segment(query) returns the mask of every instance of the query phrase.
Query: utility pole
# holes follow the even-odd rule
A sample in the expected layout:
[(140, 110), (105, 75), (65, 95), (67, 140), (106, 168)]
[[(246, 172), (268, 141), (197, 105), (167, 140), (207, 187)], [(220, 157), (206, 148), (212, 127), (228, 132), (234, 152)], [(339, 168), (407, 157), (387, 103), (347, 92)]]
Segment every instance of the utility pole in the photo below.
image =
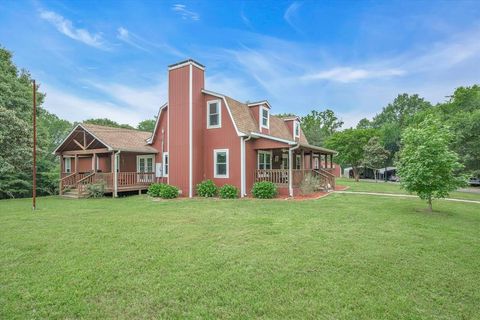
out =
[(34, 79), (33, 82), (33, 176), (32, 174), (33, 181), (32, 186), (33, 184), (32, 197), (32, 206), (33, 210), (36, 210), (36, 148), (37, 140), (36, 119), (36, 83)]

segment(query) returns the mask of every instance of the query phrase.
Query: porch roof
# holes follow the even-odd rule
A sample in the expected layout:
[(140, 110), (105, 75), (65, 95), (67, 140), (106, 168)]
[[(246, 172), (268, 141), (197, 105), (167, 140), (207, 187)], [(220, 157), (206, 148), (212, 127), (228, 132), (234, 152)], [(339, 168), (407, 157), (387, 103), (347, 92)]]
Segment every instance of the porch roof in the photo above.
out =
[(114, 151), (136, 152), (143, 153), (159, 153), (156, 149), (148, 145), (146, 140), (151, 136), (151, 133), (142, 131), (120, 128), (115, 128), (97, 125), (81, 123), (77, 125), (54, 151), (56, 153), (67, 149), (70, 141), (80, 131), (84, 131), (90, 135), (109, 150)]
[(311, 144), (300, 143), (300, 147), (301, 149), (305, 149), (316, 152), (320, 152), (323, 154), (331, 154), (335, 155), (339, 153), (333, 150), (321, 147), (310, 145)]

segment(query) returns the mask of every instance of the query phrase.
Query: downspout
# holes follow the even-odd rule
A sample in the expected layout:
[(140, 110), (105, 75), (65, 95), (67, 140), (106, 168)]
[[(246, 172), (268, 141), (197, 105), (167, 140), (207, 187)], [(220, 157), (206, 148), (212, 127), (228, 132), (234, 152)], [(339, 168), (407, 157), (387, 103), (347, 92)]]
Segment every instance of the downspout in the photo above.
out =
[(289, 148), (289, 171), (288, 175), (289, 187), (289, 196), (292, 197), (293, 197), (293, 192), (292, 171), (292, 165), (293, 161), (292, 156), (292, 151), (298, 149), (300, 146), (300, 144), (297, 144), (296, 146)]
[(121, 152), (120, 150), (115, 153), (114, 154), (114, 197), (118, 197), (118, 174), (117, 169), (118, 171), (117, 164), (117, 157), (118, 155), (118, 160), (120, 163), (120, 152)]
[(249, 134), (247, 138), (243, 137), (241, 137), (241, 198), (245, 197), (246, 193), (246, 154), (245, 143), (251, 139), (253, 137)]

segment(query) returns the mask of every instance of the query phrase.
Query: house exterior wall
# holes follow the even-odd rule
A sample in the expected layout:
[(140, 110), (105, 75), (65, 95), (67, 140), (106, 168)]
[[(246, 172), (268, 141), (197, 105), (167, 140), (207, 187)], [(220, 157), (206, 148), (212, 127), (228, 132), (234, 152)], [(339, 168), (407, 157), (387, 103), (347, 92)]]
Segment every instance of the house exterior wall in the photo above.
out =
[[(193, 196), (195, 193), (195, 186), (205, 178), (204, 171), (204, 162), (205, 160), (204, 153), (209, 151), (204, 147), (205, 139), (206, 125), (206, 106), (205, 95), (201, 92), (205, 85), (204, 80), (204, 70), (198, 68), (192, 65), (192, 145), (192, 188)], [(222, 111), (222, 118), (224, 114)]]
[[(155, 163), (163, 164), (163, 153), (168, 151), (168, 140), (169, 142), (168, 135), (168, 114), (169, 110), (167, 105), (160, 113), (159, 117), (155, 131), (155, 135), (152, 141), (152, 145), (158, 152), (155, 157)], [(159, 183), (168, 183), (168, 178), (164, 177), (160, 177), (155, 180)]]
[[(211, 95), (205, 95), (202, 111), (204, 109), (203, 123), (203, 160), (203, 173), (202, 177), (198, 182), (205, 179), (211, 179), (219, 186), (226, 184), (230, 184), (236, 186), (240, 191), (241, 185), (241, 139), (237, 134), (233, 123), (223, 99), (220, 99), (221, 109), (221, 128), (215, 128), (207, 129), (206, 121), (207, 115), (207, 102), (213, 100), (219, 100), (219, 98)], [(214, 149), (229, 149), (228, 164), (228, 178), (214, 178)]]
[[(92, 171), (92, 157), (90, 156), (86, 157), (79, 157), (78, 160), (78, 172), (87, 172)], [(74, 158), (73, 157), (72, 162), (73, 163), (75, 162)], [(71, 166), (74, 167), (74, 164)]]
[(97, 155), (98, 159), (98, 166), (97, 170), (101, 171), (102, 172), (111, 172), (111, 154), (99, 154)]

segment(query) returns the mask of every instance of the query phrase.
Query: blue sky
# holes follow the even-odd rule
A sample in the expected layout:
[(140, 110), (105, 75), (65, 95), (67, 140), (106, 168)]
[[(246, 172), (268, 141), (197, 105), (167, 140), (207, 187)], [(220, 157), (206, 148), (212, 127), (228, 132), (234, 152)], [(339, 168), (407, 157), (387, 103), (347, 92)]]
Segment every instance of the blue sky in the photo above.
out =
[(7, 1), (0, 2), (0, 44), (13, 51), (15, 64), (30, 70), (48, 96), (44, 107), (62, 117), (74, 121), (95, 117), (107, 117), (122, 123), (135, 124), (144, 119), (152, 118), (166, 98), (167, 65), (192, 57), (206, 66), (206, 88), (229, 95), (241, 101), (268, 99), (275, 113), (292, 112), (302, 115), (313, 109), (332, 108), (350, 127), (363, 117), (371, 117), (400, 93), (417, 93), (434, 103), (444, 101), (456, 87), (480, 83), (480, 1), (209, 1), (197, 2), (179, 1)]

